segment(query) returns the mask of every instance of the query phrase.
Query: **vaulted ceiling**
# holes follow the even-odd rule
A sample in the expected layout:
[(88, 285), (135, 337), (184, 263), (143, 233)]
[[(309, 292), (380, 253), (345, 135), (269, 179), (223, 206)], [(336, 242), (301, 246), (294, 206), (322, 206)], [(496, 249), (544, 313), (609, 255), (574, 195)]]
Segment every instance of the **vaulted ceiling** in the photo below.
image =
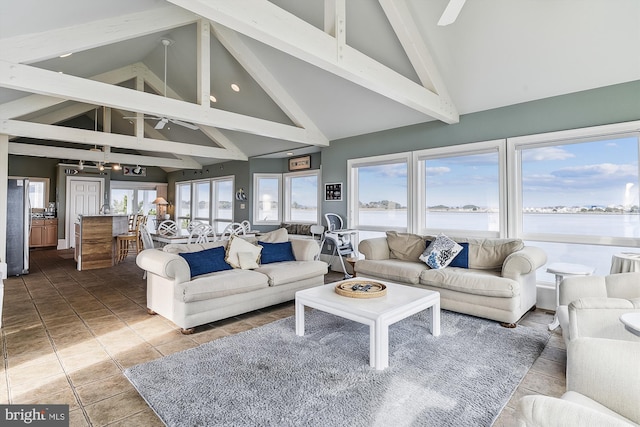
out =
[[(0, 133), (11, 135), (8, 153), (64, 159), (159, 166), (167, 169), (192, 168), (227, 160), (244, 160), (254, 156), (314, 152), (341, 138), (435, 120), (454, 125), (463, 114), (640, 79), (640, 1), (634, 0), (468, 0), (453, 25), (437, 26), (448, 0), (113, 0), (106, 2), (63, 0), (54, 2), (0, 0)], [(164, 125), (156, 126), (161, 118), (172, 119)]]

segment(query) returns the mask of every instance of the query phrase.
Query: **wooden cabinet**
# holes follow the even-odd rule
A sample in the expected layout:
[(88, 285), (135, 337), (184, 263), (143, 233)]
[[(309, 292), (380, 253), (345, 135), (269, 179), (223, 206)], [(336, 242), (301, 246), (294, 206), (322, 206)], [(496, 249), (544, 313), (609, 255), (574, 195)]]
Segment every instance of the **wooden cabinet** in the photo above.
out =
[(58, 223), (58, 219), (34, 219), (32, 221), (30, 237), (30, 247), (42, 247), (57, 246)]

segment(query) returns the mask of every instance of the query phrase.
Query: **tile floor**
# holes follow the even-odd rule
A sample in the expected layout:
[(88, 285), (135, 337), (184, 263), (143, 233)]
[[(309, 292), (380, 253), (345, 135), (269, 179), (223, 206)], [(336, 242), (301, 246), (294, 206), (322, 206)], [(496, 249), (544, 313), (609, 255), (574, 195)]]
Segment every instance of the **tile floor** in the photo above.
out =
[[(31, 252), (31, 274), (6, 279), (0, 347), (4, 361), (0, 369), (0, 403), (46, 403), (70, 404), (70, 426), (162, 426), (161, 422), (122, 374), (125, 368), (195, 346), (214, 339), (253, 328), (294, 314), (293, 303), (288, 303), (199, 327), (193, 335), (183, 336), (174, 325), (159, 316), (151, 316), (146, 313), (145, 296), (145, 282), (133, 256), (112, 268), (77, 272), (71, 251), (40, 250)], [(494, 426), (512, 426), (516, 402), (521, 396), (533, 393), (558, 396), (564, 393), (566, 354), (561, 336), (557, 330), (502, 412)], [(520, 322), (543, 330), (553, 317), (549, 313), (538, 310), (529, 314)], [(338, 273), (330, 273), (325, 280), (331, 282), (342, 278)]]

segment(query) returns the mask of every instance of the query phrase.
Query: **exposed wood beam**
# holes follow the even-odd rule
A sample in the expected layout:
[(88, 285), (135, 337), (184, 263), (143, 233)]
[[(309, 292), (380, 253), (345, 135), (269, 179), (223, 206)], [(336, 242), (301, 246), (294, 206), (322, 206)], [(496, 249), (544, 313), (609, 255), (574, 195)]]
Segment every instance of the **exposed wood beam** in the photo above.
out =
[(87, 130), (11, 120), (2, 120), (0, 124), (0, 133), (16, 136), (46, 140), (52, 140), (91, 145), (96, 145), (156, 152), (223, 159), (246, 160), (246, 156), (242, 157), (236, 153), (222, 148), (168, 141), (91, 131)]
[[(66, 101), (65, 99), (36, 94), (14, 100), (0, 105), (0, 119), (17, 118), (47, 108), (57, 105)], [(141, 63), (137, 63), (91, 77), (91, 80), (112, 84), (118, 84), (136, 77), (139, 73), (143, 72), (147, 67)]]
[(100, 162), (143, 165), (183, 169), (201, 169), (202, 164), (176, 159), (144, 156), (114, 153), (108, 151), (102, 152), (60, 147), (45, 146), (34, 144), (29, 144), (9, 142), (9, 154), (39, 157), (54, 158)]
[(18, 63), (32, 63), (56, 57), (71, 52), (77, 52), (159, 32), (190, 24), (196, 21), (198, 17), (189, 12), (171, 5), (167, 5), (159, 8), (134, 13), (127, 15), (93, 21), (74, 26), (42, 32), (0, 39), (0, 59)]
[(312, 145), (329, 144), (324, 137), (311, 130), (304, 129), (226, 111), (213, 109), (205, 109), (198, 105), (119, 87), (37, 68), (31, 66), (0, 61), (0, 86), (15, 89), (83, 102), (93, 103), (109, 107), (169, 117), (189, 122), (259, 135)]
[(197, 29), (197, 103), (208, 108), (210, 105), (210, 99), (209, 99), (211, 92), (210, 88), (211, 70), (211, 59), (210, 46), (211, 26), (208, 20), (198, 20)]
[(408, 6), (405, 0), (379, 0), (379, 1), (389, 21), (415, 70), (423, 85), (438, 94), (443, 102), (450, 104), (451, 108), (455, 109), (449, 95), (441, 75)]
[(306, 129), (312, 129), (316, 132), (321, 133), (319, 129), (311, 119), (289, 94), (287, 91), (273, 75), (270, 71), (255, 55), (237, 33), (227, 28), (214, 23), (213, 27), (217, 38), (239, 63), (295, 124)]
[(457, 111), (442, 101), (438, 95), (349, 46), (344, 46), (339, 62), (336, 53), (336, 39), (319, 29), (287, 12), (270, 2), (262, 0), (168, 0), (168, 1), (257, 40), (265, 44), (334, 74), (431, 117), (450, 123), (457, 123), (459, 119)]

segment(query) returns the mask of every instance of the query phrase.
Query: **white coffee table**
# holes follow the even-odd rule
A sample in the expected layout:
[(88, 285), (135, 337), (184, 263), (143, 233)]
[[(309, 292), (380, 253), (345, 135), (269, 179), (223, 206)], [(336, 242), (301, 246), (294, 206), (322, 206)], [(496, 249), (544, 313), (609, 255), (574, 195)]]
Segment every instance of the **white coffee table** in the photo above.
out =
[(325, 285), (296, 292), (295, 299), (296, 335), (304, 336), (304, 307), (307, 306), (370, 326), (370, 366), (378, 370), (382, 370), (388, 367), (389, 352), (388, 326), (421, 311), (431, 308), (432, 312), (431, 333), (435, 336), (440, 336), (440, 296), (438, 292), (391, 283), (384, 281), (359, 277), (347, 281), (372, 280), (383, 283), (387, 286), (387, 294), (381, 297), (364, 299), (347, 297), (339, 295), (334, 290), (336, 283)]

